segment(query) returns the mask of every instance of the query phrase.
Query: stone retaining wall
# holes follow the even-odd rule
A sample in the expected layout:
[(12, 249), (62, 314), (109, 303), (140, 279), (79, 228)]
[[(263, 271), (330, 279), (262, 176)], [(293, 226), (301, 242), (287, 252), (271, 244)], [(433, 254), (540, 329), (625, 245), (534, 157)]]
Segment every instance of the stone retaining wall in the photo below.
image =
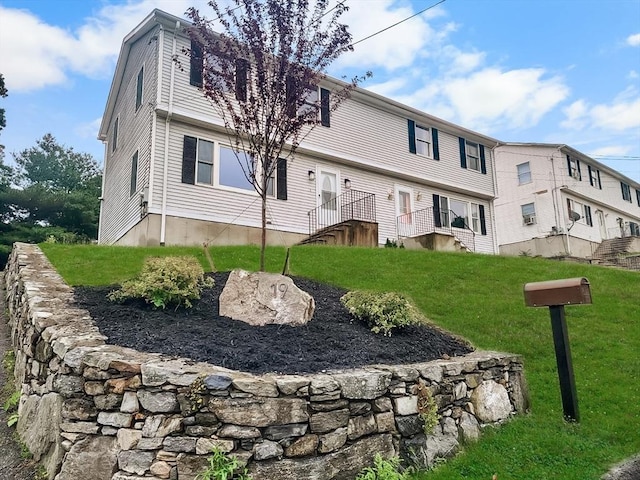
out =
[[(9, 318), (16, 357), (16, 386), (22, 390), (18, 434), (34, 455), (46, 467), (50, 479), (71, 480), (82, 478), (101, 480), (170, 479), (191, 480), (206, 466), (208, 453), (216, 446), (245, 462), (255, 480), (353, 479), (363, 467), (371, 464), (377, 451), (387, 457), (401, 455), (425, 467), (433, 464), (436, 458), (449, 456), (457, 451), (462, 441), (476, 440), (485, 425), (501, 422), (517, 412), (526, 412), (528, 400), (520, 356), (494, 352), (476, 352), (460, 357), (409, 365), (378, 365), (352, 370), (303, 375), (252, 375), (211, 365), (108, 345), (86, 311), (74, 307), (72, 289), (64, 283), (37, 246), (16, 243), (5, 272)], [(432, 434), (425, 435), (417, 404), (428, 390), (437, 404), (439, 421)]]

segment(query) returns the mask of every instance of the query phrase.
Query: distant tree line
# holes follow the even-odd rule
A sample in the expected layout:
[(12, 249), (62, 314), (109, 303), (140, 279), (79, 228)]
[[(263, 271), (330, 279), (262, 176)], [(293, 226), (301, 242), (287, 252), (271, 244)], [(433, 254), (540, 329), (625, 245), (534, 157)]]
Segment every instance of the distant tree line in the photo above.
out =
[[(65, 243), (87, 243), (97, 238), (102, 177), (96, 160), (89, 154), (75, 152), (73, 148), (60, 145), (51, 134), (47, 134), (36, 142), (36, 146), (12, 154), (15, 166), (4, 163), (4, 147), (0, 146), (0, 269), (4, 267), (14, 242), (39, 243), (45, 241)], [(4, 79), (0, 73), (0, 97), (7, 97)], [(6, 126), (5, 111), (0, 108), (0, 131)]]

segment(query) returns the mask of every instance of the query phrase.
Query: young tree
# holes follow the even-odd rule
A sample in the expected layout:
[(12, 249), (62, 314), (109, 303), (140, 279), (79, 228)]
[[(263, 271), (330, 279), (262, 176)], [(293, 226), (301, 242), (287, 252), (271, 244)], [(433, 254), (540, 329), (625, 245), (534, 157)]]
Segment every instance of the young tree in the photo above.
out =
[(209, 2), (223, 31), (218, 34), (211, 29), (211, 22), (192, 7), (186, 12), (194, 24), (187, 29), (193, 45), (189, 51), (192, 68), (202, 71), (202, 77), (196, 79), (224, 123), (225, 129), (245, 175), (261, 198), (262, 233), (261, 238), (260, 270), (264, 271), (267, 199), (273, 186), (273, 177), (279, 162), (285, 162), (293, 157), (301, 141), (320, 121), (320, 110), (334, 111), (356, 86), (361, 77), (333, 86), (330, 95), (317, 96), (319, 84), (326, 76), (326, 68), (344, 52), (351, 51), (351, 37), (346, 25), (339, 23), (339, 18), (347, 9), (343, 1), (329, 9), (327, 0), (315, 0), (311, 6), (309, 0), (233, 0), (232, 5), (223, 9), (215, 0)]

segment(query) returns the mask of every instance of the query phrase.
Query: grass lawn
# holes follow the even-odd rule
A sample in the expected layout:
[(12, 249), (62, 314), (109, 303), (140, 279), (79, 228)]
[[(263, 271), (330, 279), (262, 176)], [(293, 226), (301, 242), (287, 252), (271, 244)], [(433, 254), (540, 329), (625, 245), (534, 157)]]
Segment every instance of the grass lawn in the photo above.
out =
[[(367, 289), (402, 292), (411, 296), (421, 310), (436, 323), (469, 339), (477, 348), (512, 352), (523, 355), (532, 404), (532, 414), (519, 417), (499, 428), (486, 430), (480, 442), (465, 447), (465, 452), (433, 471), (416, 474), (416, 480), (491, 479), (494, 473), (499, 480), (597, 480), (613, 464), (640, 451), (640, 273), (526, 257), (504, 257), (395, 249), (370, 249), (303, 246), (291, 249), (291, 273), (352, 289)], [(591, 284), (593, 305), (567, 307), (566, 312), (581, 419), (580, 424), (567, 424), (563, 419), (548, 308), (525, 308), (522, 289), (525, 282), (586, 276)], [(90, 285), (117, 283), (135, 274), (145, 256), (152, 254), (195, 254), (207, 269), (203, 248), (137, 248), (43, 244), (42, 248), (68, 283)], [(237, 268), (257, 269), (259, 254), (258, 247), (214, 247), (210, 249), (217, 270)], [(267, 271), (281, 271), (285, 255), (284, 248), (270, 248), (267, 252)]]

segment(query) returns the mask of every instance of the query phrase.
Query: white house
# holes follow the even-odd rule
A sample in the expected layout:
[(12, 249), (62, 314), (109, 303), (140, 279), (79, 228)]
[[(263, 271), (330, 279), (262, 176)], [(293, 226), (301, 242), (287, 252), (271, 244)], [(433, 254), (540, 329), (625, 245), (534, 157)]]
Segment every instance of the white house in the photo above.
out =
[(498, 197), (495, 202), (496, 220), (500, 253), (517, 255), (522, 254), (549, 256), (562, 256), (591, 257), (603, 240), (621, 237), (640, 236), (640, 184), (567, 145), (531, 143), (500, 143), (495, 151), (498, 186)]
[[(496, 187), (493, 149), (498, 141), (363, 89), (356, 89), (335, 113), (322, 112), (322, 122), (304, 140), (293, 159), (278, 165), (268, 206), (268, 244), (292, 245), (320, 228), (352, 218), (377, 222), (377, 245), (390, 240), (436, 233), (459, 240), (468, 250), (497, 254), (497, 242), (494, 225), (494, 202)], [(142, 245), (259, 243), (260, 198), (242, 175), (221, 121), (198, 87), (198, 69), (184, 52), (191, 44), (184, 31), (185, 21), (156, 9), (124, 39), (98, 137), (105, 143), (103, 192), (98, 242), (105, 244)], [(319, 95), (330, 95), (338, 80), (327, 79), (320, 87)], [(172, 58), (181, 59), (182, 69)]]

